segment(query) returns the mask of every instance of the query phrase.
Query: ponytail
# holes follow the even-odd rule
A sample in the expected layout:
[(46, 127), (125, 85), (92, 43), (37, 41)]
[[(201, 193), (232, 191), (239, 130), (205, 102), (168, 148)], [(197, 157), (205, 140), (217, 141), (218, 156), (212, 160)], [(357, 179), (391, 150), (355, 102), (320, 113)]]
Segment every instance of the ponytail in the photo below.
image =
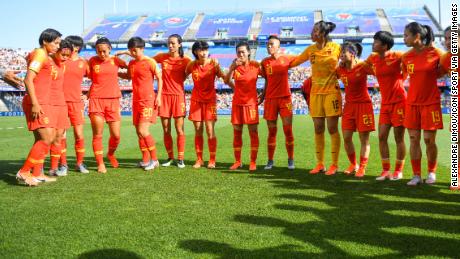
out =
[(427, 25), (423, 25), (426, 31), (426, 35), (422, 42), (424, 41), (424, 45), (427, 46), (431, 46), (435, 38), (434, 35), (433, 31), (431, 27)]
[(329, 34), (336, 28), (336, 24), (331, 22), (319, 21), (315, 23), (315, 26), (318, 26), (320, 32), (323, 33), (324, 36), (329, 42), (330, 40)]
[(416, 22), (411, 22), (405, 26), (405, 29), (409, 31), (412, 35), (420, 34), (420, 36), (422, 43), (426, 46), (431, 46), (434, 40), (434, 35), (433, 31), (431, 27), (427, 25), (422, 25)]

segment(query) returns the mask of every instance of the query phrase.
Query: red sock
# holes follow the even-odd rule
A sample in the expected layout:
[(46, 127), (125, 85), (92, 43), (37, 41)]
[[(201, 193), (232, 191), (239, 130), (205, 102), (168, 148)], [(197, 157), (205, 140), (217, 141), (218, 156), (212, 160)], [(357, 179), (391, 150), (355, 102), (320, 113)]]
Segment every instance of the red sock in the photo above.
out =
[(389, 158), (383, 158), (381, 159), (382, 167), (383, 171), (388, 171), (390, 170), (391, 164)]
[(366, 168), (368, 163), (368, 157), (366, 157), (360, 156), (360, 168)]
[(61, 141), (61, 152), (60, 161), (61, 165), (67, 165), (67, 158), (66, 153), (67, 151), (66, 138), (63, 138)]
[(144, 163), (148, 163), (150, 160), (150, 156), (148, 148), (144, 140), (144, 138), (138, 137), (138, 142), (140, 150), (142, 154), (142, 162)]
[(233, 145), (235, 161), (237, 162), (241, 162), (241, 157), (242, 139), (242, 130), (238, 130), (234, 129), (234, 134)]
[(108, 146), (109, 144), (108, 156), (113, 156), (120, 142), (120, 137), (118, 137), (110, 136)]
[(157, 156), (155, 142), (154, 138), (150, 135), (149, 135), (143, 139), (148, 150), (150, 155), (150, 159), (156, 161), (158, 159)]
[(177, 142), (178, 156), (178, 160), (184, 160), (185, 142), (185, 135), (177, 135)]
[(421, 159), (411, 159), (411, 163), (414, 176), (415, 175), (416, 175), (420, 176), (421, 174)]
[(259, 144), (259, 139), (257, 130), (253, 131), (249, 131), (250, 137), (250, 141), (251, 149), (250, 158), (251, 162), (256, 162), (258, 152)]
[(93, 150), (97, 164), (99, 165), (104, 163), (103, 158), (103, 148), (102, 139), (102, 135), (95, 135), (92, 140)]
[(173, 144), (173, 140), (171, 134), (166, 134), (163, 136), (164, 142), (164, 143), (166, 150), (168, 154), (168, 158), (170, 159), (174, 159)]
[(77, 164), (78, 165), (82, 164), (83, 162), (84, 157), (85, 153), (85, 146), (84, 139), (82, 138), (80, 139), (76, 139), (75, 142), (75, 148)]
[(354, 152), (351, 154), (347, 154), (349, 160), (352, 165), (356, 165), (357, 164), (356, 157), (356, 153)]
[(268, 147), (268, 158), (269, 160), (273, 160), (274, 155), (276, 147), (276, 141), (277, 127), (268, 127), (269, 131), (267, 143)]
[(214, 161), (215, 163), (216, 157), (217, 141), (216, 137), (212, 138), (208, 138), (208, 147), (210, 155), (210, 160), (208, 161)]
[(292, 125), (285, 125), (284, 124), (283, 129), (285, 136), (285, 145), (288, 155), (288, 159), (293, 159), (294, 153), (294, 138), (292, 130)]
[(203, 137), (202, 135), (200, 136), (195, 136), (195, 149), (197, 157), (197, 160), (203, 160), (202, 157), (203, 150), (203, 146), (204, 140), (203, 142)]
[(58, 165), (61, 155), (61, 148), (62, 150), (61, 144), (51, 144), (50, 153), (50, 159), (51, 163), (50, 168), (52, 170), (56, 170), (58, 169)]
[(404, 167), (405, 161), (403, 160), (396, 160), (395, 169), (395, 171), (400, 172), (402, 172)]
[(435, 173), (437, 168), (437, 160), (433, 160), (435, 161), (428, 161), (428, 172), (430, 172)]
[(35, 142), (30, 151), (24, 163), (22, 169), (21, 167), (20, 172), (29, 172), (33, 169), (36, 164), (43, 164), (44, 160), (44, 159), (50, 148), (48, 144), (47, 144), (43, 141), (38, 141), (36, 142)]

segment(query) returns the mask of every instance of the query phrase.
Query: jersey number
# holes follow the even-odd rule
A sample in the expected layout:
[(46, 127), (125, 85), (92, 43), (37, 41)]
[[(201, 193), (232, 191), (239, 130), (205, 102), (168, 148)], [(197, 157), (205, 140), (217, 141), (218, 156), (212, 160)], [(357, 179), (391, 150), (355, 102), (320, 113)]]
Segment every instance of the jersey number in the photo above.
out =
[(339, 111), (339, 100), (333, 100), (332, 103), (333, 107), (335, 111), (335, 112)]
[(441, 119), (440, 115), (438, 111), (433, 111), (431, 112), (432, 116), (432, 119), (434, 123), (440, 122), (441, 120)]
[(142, 112), (142, 116), (145, 117), (151, 117), (153, 114), (153, 108), (144, 108)]

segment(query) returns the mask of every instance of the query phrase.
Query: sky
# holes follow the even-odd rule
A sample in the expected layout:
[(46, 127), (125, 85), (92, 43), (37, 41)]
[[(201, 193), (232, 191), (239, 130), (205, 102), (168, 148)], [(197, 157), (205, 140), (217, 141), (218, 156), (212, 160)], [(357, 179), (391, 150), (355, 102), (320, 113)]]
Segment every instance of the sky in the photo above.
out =
[[(82, 35), (83, 28), (87, 28), (107, 14), (120, 13), (142, 14), (191, 11), (196, 12), (214, 11), (271, 10), (304, 8), (308, 9), (357, 8), (382, 8), (415, 7), (427, 5), (435, 17), (438, 18), (438, 1), (441, 3), (441, 23), (444, 28), (450, 23), (450, 4), (459, 0), (427, 0), (422, 1), (410, 0), (343, 0), (339, 1), (329, 0), (314, 1), (310, 0), (196, 0), (189, 1), (185, 0), (77, 0), (70, 1), (53, 0), (0, 0), (0, 9), (2, 13), (0, 20), (2, 35), (0, 39), (0, 47), (31, 49), (38, 46), (38, 37), (45, 28), (55, 28), (65, 36), (70, 35)], [(83, 2), (85, 7), (83, 13)]]

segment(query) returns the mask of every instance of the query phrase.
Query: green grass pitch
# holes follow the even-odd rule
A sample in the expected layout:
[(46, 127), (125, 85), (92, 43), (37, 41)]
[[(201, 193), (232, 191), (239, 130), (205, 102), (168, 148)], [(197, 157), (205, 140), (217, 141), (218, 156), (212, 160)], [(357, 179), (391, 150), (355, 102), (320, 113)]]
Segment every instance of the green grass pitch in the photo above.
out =
[[(227, 170), (233, 161), (232, 138), (233, 132), (229, 116), (220, 116), (216, 124), (218, 143), (216, 170), (201, 169), (195, 170), (191, 167), (195, 159), (192, 123), (186, 122), (186, 169), (172, 167), (146, 173), (134, 165), (141, 159), (131, 118), (123, 118), (121, 143), (117, 155), (121, 165), (119, 169), (110, 169), (106, 175), (97, 175), (92, 152), (90, 124), (85, 127), (87, 163), (92, 172), (87, 175), (79, 175), (73, 171), (55, 183), (43, 184), (34, 189), (18, 185), (14, 177), (31, 147), (33, 137), (24, 127), (24, 117), (2, 118), (0, 122), (0, 258), (207, 258), (304, 258), (373, 257), (384, 258), (407, 257), (427, 257), (460, 258), (460, 193), (448, 190), (450, 161), (448, 117), (444, 117), (446, 129), (439, 132), (437, 139), (439, 150), (438, 183), (433, 186), (422, 185), (414, 188), (407, 187), (406, 183), (411, 175), (410, 159), (406, 159), (404, 181), (379, 183), (374, 180), (381, 170), (376, 132), (371, 134), (371, 155), (366, 177), (361, 181), (340, 173), (331, 177), (323, 175), (309, 175), (307, 170), (315, 166), (313, 128), (312, 120), (306, 116), (294, 116), (295, 152), (296, 171), (288, 171), (282, 128), (279, 128), (274, 170), (264, 171), (263, 166), (266, 161), (266, 123), (261, 119), (258, 171), (250, 175), (247, 170), (249, 159), (249, 137), (245, 127), (243, 153), (244, 170), (234, 171)], [(160, 161), (166, 158), (161, 127), (158, 123), (150, 129), (156, 140)], [(73, 167), (74, 157), (72, 133), (68, 133), (69, 164)], [(349, 165), (342, 145), (339, 167), (342, 171)], [(391, 144), (392, 168), (394, 163), (395, 145)], [(424, 154), (422, 175), (426, 178), (426, 162)], [(326, 148), (326, 161), (330, 161), (329, 149)], [(106, 128), (104, 144), (106, 149), (108, 133)], [(326, 133), (327, 147), (330, 141)], [(205, 160), (209, 157), (205, 150)]]

